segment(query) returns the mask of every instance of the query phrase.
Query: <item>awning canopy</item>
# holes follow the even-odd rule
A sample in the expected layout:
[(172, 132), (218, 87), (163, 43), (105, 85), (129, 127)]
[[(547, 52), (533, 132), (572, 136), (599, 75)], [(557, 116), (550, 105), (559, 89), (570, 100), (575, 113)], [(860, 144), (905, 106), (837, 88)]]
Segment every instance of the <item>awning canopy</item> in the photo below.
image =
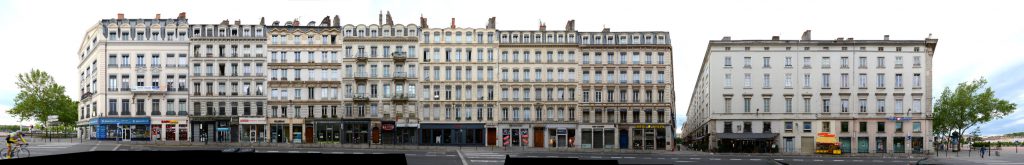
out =
[(720, 133), (715, 135), (720, 139), (745, 140), (768, 140), (773, 139), (779, 134), (777, 133)]

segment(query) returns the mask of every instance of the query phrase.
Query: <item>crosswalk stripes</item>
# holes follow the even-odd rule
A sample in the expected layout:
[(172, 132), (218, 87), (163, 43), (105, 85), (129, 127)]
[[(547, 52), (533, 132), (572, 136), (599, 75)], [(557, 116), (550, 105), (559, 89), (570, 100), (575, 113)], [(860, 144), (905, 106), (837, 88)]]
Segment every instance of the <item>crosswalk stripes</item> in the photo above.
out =
[(473, 151), (463, 151), (462, 154), (469, 162), (476, 163), (504, 163), (505, 159), (505, 155), (500, 153), (489, 152)]

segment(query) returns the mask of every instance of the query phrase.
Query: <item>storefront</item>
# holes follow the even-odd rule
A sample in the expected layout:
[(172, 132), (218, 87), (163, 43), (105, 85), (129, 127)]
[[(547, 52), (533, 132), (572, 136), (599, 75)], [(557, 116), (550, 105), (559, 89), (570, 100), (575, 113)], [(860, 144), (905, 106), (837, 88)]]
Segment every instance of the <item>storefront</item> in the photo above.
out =
[(576, 147), (576, 125), (570, 124), (549, 124), (545, 126), (546, 130), (547, 143), (546, 147), (551, 148), (571, 148)]
[(151, 140), (151, 120), (148, 118), (94, 118), (89, 121), (89, 127), (96, 132), (94, 132), (96, 140), (112, 140), (127, 141), (138, 140), (142, 141)]
[(631, 130), (632, 134), (631, 141), (632, 139), (632, 149), (655, 150), (665, 150), (667, 146), (667, 136), (666, 125), (658, 124), (639, 124), (633, 126)]
[(470, 146), (484, 146), (485, 133), (484, 124), (449, 124), (422, 124), (420, 128), (420, 136), (423, 137), (420, 144), (425, 145), (447, 145)]
[(314, 133), (315, 134), (314, 143), (328, 143), (332, 144), (336, 143), (340, 143), (342, 132), (342, 124), (341, 120), (337, 119), (322, 119), (313, 121)]
[(190, 120), (193, 135), (192, 140), (196, 142), (217, 142), (221, 143), (232, 142), (237, 142), (237, 123), (232, 124), (232, 120), (231, 117), (208, 117), (204, 116), (202, 117), (191, 117)]
[(369, 120), (343, 120), (342, 123), (342, 130), (343, 128), (341, 143), (361, 144), (370, 142), (368, 140), (370, 137), (370, 129), (371, 129)]
[(530, 137), (531, 133), (529, 125), (519, 124), (499, 124), (497, 129), (499, 130), (497, 140), (500, 142), (501, 146), (512, 147), (526, 147), (530, 146)]
[(266, 143), (268, 139), (267, 135), (268, 127), (266, 118), (258, 117), (239, 117), (238, 120), (239, 130), (238, 134), (241, 135), (239, 139), (242, 143)]
[(396, 144), (418, 144), (417, 138), (417, 131), (419, 126), (419, 122), (415, 120), (399, 120), (396, 124), (396, 132), (395, 130), (396, 138)]
[(159, 141), (188, 141), (188, 119), (185, 117), (153, 117), (150, 130), (152, 140)]
[(580, 125), (580, 132), (581, 140), (580, 147), (583, 148), (615, 148), (616, 144), (615, 133), (615, 129), (614, 125)]
[[(778, 137), (778, 133), (716, 133), (713, 137), (717, 139), (716, 143), (718, 152), (729, 153), (764, 153), (769, 152), (771, 145), (776, 144), (776, 138)], [(814, 145), (814, 140), (811, 138), (802, 138), (801, 141), (805, 144), (811, 144), (810, 146), (802, 145), (803, 149), (806, 150), (811, 149), (807, 152), (813, 152)], [(653, 148), (648, 146), (644, 146), (646, 142), (634, 140), (634, 145), (638, 145), (636, 149)], [(643, 138), (645, 137), (637, 137), (636, 139)], [(645, 129), (636, 129), (640, 131)], [(648, 136), (646, 135), (639, 135), (642, 136)]]
[(394, 121), (381, 121), (380, 129), (381, 131), (380, 143), (383, 144), (396, 144), (397, 142), (397, 135), (396, 122)]
[(303, 137), (305, 129), (303, 129), (304, 123), (304, 119), (278, 118), (267, 118), (268, 122), (270, 135), (270, 143), (303, 143)]

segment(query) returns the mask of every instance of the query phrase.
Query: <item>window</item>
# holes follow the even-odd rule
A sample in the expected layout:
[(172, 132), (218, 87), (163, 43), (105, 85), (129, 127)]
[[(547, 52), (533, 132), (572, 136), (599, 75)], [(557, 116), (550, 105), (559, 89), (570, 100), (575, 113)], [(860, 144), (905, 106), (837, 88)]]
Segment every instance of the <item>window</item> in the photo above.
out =
[(746, 88), (750, 88), (751, 86), (751, 75), (748, 73), (746, 73), (744, 79), (744, 87)]
[(763, 88), (770, 88), (770, 74), (765, 73), (763, 76)]
[(885, 131), (885, 122), (877, 122), (877, 132), (880, 133), (884, 133)]
[(902, 113), (903, 111), (903, 99), (896, 99), (894, 103), (894, 109), (895, 113)]
[(830, 57), (822, 57), (822, 68), (830, 68)]
[(919, 73), (915, 73), (914, 75), (913, 73), (913, 87), (918, 88), (922, 87), (921, 86), (921, 75)]
[(804, 57), (803, 60), (804, 58), (803, 63), (804, 65), (802, 66), (806, 69), (809, 69), (810, 68), (811, 60), (810, 62), (810, 57)]
[(787, 132), (792, 132), (793, 130), (793, 122), (784, 122), (784, 131)]
[(770, 98), (764, 98), (763, 100), (764, 112), (770, 112), (770, 105), (771, 101)]
[(921, 103), (921, 99), (914, 99), (912, 103), (912, 112), (915, 113), (919, 113), (921, 112), (921, 108), (922, 104)]
[(842, 107), (841, 112), (845, 113), (848, 112), (849, 112), (849, 100), (847, 99), (842, 99), (841, 101), (841, 105)]
[(812, 122), (803, 122), (803, 131), (804, 133), (808, 133), (812, 132)]
[(867, 122), (859, 122), (859, 128), (858, 132), (865, 133), (867, 132)]
[(904, 74), (896, 74), (895, 77), (895, 88), (901, 88), (903, 87), (902, 82), (903, 77), (902, 75)]
[(912, 125), (912, 132), (916, 133), (920, 133), (921, 131), (921, 123), (919, 122), (913, 122)]
[(763, 57), (763, 68), (770, 68), (770, 57)]
[(866, 110), (867, 106), (867, 100), (865, 99), (859, 99), (859, 104), (860, 104), (859, 108), (860, 108), (859, 112), (864, 113), (865, 113), (868, 111)]
[(725, 74), (724, 77), (724, 87), (726, 88), (730, 88), (732, 87), (731, 78), (731, 74)]
[(903, 122), (895, 122), (895, 125), (894, 126), (895, 132), (901, 132), (899, 133), (903, 132)]
[(895, 60), (894, 60), (895, 62), (894, 63), (895, 67), (900, 68), (901, 68), (903, 64), (903, 60), (902, 56), (895, 56)]
[(883, 99), (878, 99), (877, 101), (877, 105), (878, 113), (884, 113), (885, 111), (885, 100)]
[(733, 133), (732, 126), (732, 122), (725, 122), (724, 125), (724, 133)]
[(876, 81), (877, 88), (884, 88), (885, 86), (885, 78), (884, 73), (880, 73), (878, 74), (877, 75), (877, 83)]
[(823, 107), (822, 112), (827, 113), (831, 112), (830, 111), (830, 99), (823, 99), (822, 101), (822, 105)]
[(830, 74), (828, 73), (823, 73), (822, 76), (822, 87), (823, 89), (827, 89), (830, 88), (829, 80), (830, 76)]
[(744, 57), (744, 68), (751, 68), (751, 57)]
[(731, 67), (732, 65), (732, 58), (730, 56), (726, 56), (724, 60), (724, 67)]
[(859, 75), (859, 80), (858, 87), (861, 88), (866, 88), (866, 74), (863, 73)]
[(842, 73), (841, 76), (841, 88), (849, 88), (849, 75), (846, 73)]
[(822, 125), (821, 132), (832, 132), (831, 130), (831, 126), (830, 122), (822, 122)]
[(788, 113), (792, 113), (792, 98), (786, 98), (785, 100), (785, 104), (786, 112)]
[(786, 58), (785, 56), (785, 67), (788, 68), (792, 67), (791, 61), (792, 58), (787, 56)]
[(859, 68), (866, 68), (867, 62), (867, 57), (859, 57)]
[(921, 63), (921, 56), (914, 56), (913, 59), (913, 67), (918, 68), (916, 67), (920, 67)]
[(732, 101), (731, 103), (732, 99), (730, 98), (725, 98), (725, 103), (724, 101), (725, 107), (725, 113), (730, 113), (732, 108)]
[(841, 122), (840, 128), (840, 132), (845, 133), (849, 132), (849, 122)]
[(749, 113), (750, 111), (750, 106), (751, 102), (750, 104), (751, 99), (749, 98), (744, 98), (744, 112)]
[(810, 103), (810, 98), (804, 98), (804, 111), (805, 113), (809, 113), (810, 111), (811, 104)]
[(885, 66), (885, 61), (884, 57), (877, 57), (877, 68), (884, 68)]
[(811, 77), (809, 73), (806, 73), (804, 76), (804, 88), (810, 88)]
[(791, 88), (792, 86), (792, 74), (788, 73), (787, 72), (785, 79), (785, 88)]

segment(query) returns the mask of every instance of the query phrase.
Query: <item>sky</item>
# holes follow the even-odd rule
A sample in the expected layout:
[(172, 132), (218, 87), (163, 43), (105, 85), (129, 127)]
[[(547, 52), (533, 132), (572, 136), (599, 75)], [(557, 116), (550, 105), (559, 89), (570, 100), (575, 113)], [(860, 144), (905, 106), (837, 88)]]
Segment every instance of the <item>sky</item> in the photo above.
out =
[[(840, 37), (852, 37), (858, 39), (879, 39), (888, 34), (894, 40), (919, 40), (931, 36), (939, 39), (933, 63), (933, 97), (938, 97), (943, 88), (985, 76), (998, 97), (1024, 106), (1024, 79), (1019, 71), (1024, 70), (1024, 56), (1013, 49), (1024, 45), (1024, 21), (1019, 21), (1024, 12), (1015, 7), (1024, 6), (1024, 2), (1007, 1), (881, 0), (840, 1), (802, 0), (717, 0), (713, 1), (645, 0), (617, 1), (596, 0), (580, 1), (519, 0), (512, 1), (448, 0), (413, 1), (385, 0), (366, 1), (354, 0), (272, 0), (238, 1), (181, 0), (163, 1), (154, 0), (136, 1), (106, 0), (73, 1), (33, 0), (0, 0), (0, 47), (6, 54), (0, 64), (0, 124), (28, 124), (6, 114), (19, 90), (15, 84), (17, 74), (27, 72), (33, 68), (49, 72), (57, 82), (70, 90), (66, 93), (74, 99), (80, 98), (76, 55), (86, 30), (102, 19), (115, 17), (118, 12), (129, 18), (151, 18), (158, 13), (167, 18), (186, 11), (191, 23), (218, 23), (225, 19), (240, 20), (244, 23), (258, 23), (260, 17), (266, 17), (267, 22), (298, 19), (303, 22), (318, 21), (325, 16), (339, 15), (343, 24), (374, 24), (380, 11), (390, 11), (396, 23), (417, 24), (421, 15), (429, 19), (428, 24), (436, 27), (449, 25), (454, 17), (456, 26), (481, 28), (485, 26), (489, 17), (496, 17), (497, 28), (504, 30), (536, 30), (540, 21), (555, 29), (561, 29), (567, 20), (575, 19), (577, 31), (600, 31), (604, 26), (616, 31), (670, 31), (672, 40), (677, 123), (683, 123), (694, 84), (709, 40), (730, 36), (734, 39), (767, 39), (777, 35), (784, 39), (798, 39), (803, 30), (812, 30), (813, 39), (828, 40)], [(982, 135), (1024, 132), (1024, 111), (1017, 111), (1007, 117), (981, 125)]]

